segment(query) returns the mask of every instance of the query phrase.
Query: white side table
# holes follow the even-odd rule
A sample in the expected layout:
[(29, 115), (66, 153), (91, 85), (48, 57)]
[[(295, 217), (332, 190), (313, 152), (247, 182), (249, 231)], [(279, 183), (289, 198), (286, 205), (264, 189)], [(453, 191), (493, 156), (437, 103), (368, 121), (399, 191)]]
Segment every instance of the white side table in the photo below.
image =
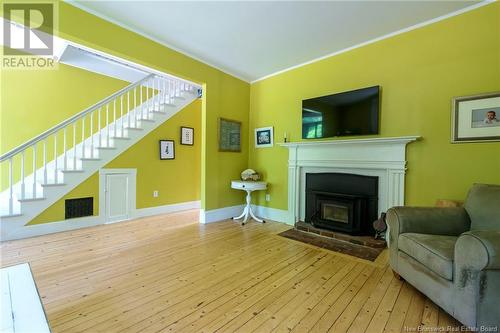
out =
[(248, 221), (249, 215), (256, 221), (261, 223), (265, 223), (265, 221), (256, 217), (252, 210), (251, 205), (251, 191), (266, 190), (267, 188), (267, 182), (249, 181), (242, 181), (236, 180), (231, 182), (231, 188), (246, 191), (247, 195), (246, 196), (246, 205), (242, 214), (237, 217), (233, 217), (233, 219), (239, 219), (243, 218), (242, 225), (243, 225)]

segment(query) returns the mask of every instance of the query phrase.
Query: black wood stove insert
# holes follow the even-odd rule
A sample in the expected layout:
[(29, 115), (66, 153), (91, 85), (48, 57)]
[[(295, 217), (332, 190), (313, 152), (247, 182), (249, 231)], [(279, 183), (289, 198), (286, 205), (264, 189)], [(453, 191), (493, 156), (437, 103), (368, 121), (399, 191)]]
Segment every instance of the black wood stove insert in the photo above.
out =
[(377, 218), (378, 210), (378, 177), (339, 173), (308, 173), (306, 176), (306, 203), (305, 222), (311, 224), (315, 227), (320, 228), (348, 233), (352, 235), (374, 235), (374, 230), (372, 224)]

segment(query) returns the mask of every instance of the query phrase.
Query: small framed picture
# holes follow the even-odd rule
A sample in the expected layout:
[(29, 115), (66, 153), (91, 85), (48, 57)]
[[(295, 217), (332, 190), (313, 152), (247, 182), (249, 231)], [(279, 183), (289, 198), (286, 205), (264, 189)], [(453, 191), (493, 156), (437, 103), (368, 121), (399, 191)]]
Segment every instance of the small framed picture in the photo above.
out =
[(160, 159), (163, 160), (168, 160), (175, 159), (175, 144), (174, 140), (160, 140)]
[(255, 144), (256, 148), (274, 147), (273, 146), (274, 142), (273, 127), (262, 127), (264, 128), (259, 128), (255, 129)]
[(194, 143), (194, 129), (189, 127), (181, 127), (181, 138), (180, 143), (183, 145), (193, 145)]
[(454, 98), (452, 105), (452, 143), (477, 142), (500, 141), (500, 92), (487, 94)]

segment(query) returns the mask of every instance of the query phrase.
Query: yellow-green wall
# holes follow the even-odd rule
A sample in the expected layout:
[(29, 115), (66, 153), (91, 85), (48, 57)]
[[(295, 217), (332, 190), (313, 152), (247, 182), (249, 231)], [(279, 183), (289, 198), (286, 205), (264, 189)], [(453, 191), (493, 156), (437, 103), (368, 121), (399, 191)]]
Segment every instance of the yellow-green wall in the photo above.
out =
[[(200, 200), (201, 139), (201, 100), (196, 100), (156, 129), (147, 135), (141, 140), (105, 166), (105, 168), (137, 168), (137, 175), (136, 209), (144, 208), (191, 201)], [(97, 172), (34, 219), (28, 224), (37, 224), (64, 220), (64, 200), (73, 198), (93, 197), (94, 209), (94, 215), (99, 215), (99, 177)], [(175, 160), (159, 160), (159, 139), (171, 139), (175, 141)], [(193, 146), (180, 145), (180, 126), (193, 127), (195, 133)], [(153, 198), (153, 190), (159, 190), (159, 197)]]
[(202, 207), (206, 209), (213, 209), (232, 205), (241, 204), (241, 196), (230, 189), (230, 180), (238, 177), (241, 171), (247, 167), (248, 159), (248, 135), (242, 135), (242, 149), (241, 153), (218, 152), (217, 141), (217, 122), (219, 117), (233, 119), (241, 121), (243, 133), (248, 133), (248, 128), (250, 85), (245, 82), (130, 31), (124, 29), (65, 3), (61, 2), (59, 6), (59, 33), (61, 37), (116, 56), (203, 84), (204, 90), (204, 96), (202, 104), (202, 133), (203, 137), (201, 147), (201, 195)]
[[(283, 142), (283, 132), (291, 133), (291, 141), (301, 141), (301, 101), (308, 98), (376, 85), (381, 85), (381, 126), (380, 137), (420, 135), (424, 140), (409, 144), (407, 151), (408, 168), (406, 186), (406, 203), (410, 205), (433, 205), (437, 198), (463, 199), (472, 183), (479, 182), (500, 184), (500, 143), (450, 144), (451, 102), (452, 97), (500, 91), (500, 3), (497, 2), (443, 21), (393, 37), (286, 72), (252, 84), (250, 101), (250, 125), (249, 134), (252, 139), (254, 127), (275, 126), (275, 142)], [(249, 166), (263, 173), (264, 177), (270, 184), (271, 202), (265, 202), (263, 192), (255, 199), (258, 204), (287, 210), (287, 164), (288, 150), (278, 146), (257, 150), (250, 139)]]

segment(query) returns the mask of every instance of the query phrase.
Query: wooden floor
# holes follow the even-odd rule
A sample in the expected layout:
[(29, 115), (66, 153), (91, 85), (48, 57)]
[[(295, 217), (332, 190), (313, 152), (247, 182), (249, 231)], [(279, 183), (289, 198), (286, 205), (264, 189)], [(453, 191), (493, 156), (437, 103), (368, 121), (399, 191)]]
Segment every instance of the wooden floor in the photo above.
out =
[(324, 250), (280, 237), (276, 234), (290, 227), (279, 223), (250, 223), (243, 227), (230, 221), (205, 225), (197, 224), (198, 212), (191, 211), (44, 236), (1, 244), (2, 267), (24, 262), (30, 262), (53, 332), (271, 332), (403, 332), (416, 331), (417, 326), (437, 327), (458, 326), (457, 322), (411, 286), (394, 278), (387, 264), (387, 250), (374, 263)]

